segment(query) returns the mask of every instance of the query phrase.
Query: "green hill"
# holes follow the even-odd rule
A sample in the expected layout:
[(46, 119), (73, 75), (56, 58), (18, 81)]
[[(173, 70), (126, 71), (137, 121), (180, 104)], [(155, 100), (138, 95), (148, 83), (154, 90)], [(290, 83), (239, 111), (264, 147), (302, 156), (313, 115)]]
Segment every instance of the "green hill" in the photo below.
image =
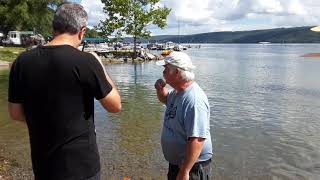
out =
[[(237, 31), (233, 32), (229, 31), (223, 32), (215, 32), (198, 34), (188, 35), (182, 35), (179, 37), (178, 35), (156, 36), (151, 37), (150, 42), (166, 42), (168, 41), (184, 43), (257, 43), (261, 42), (280, 43), (320, 43), (320, 33), (317, 33), (310, 30), (311, 27), (296, 27), (292, 28), (282, 28), (261, 30), (245, 31)], [(140, 40), (143, 42), (147, 42), (149, 40)]]

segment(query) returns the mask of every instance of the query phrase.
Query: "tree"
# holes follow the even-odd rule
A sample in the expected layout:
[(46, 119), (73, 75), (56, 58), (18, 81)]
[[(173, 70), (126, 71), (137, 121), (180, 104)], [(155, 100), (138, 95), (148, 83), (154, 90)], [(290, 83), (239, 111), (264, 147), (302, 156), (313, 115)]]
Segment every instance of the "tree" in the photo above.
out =
[(54, 8), (55, 8), (65, 2), (68, 2), (65, 0), (26, 0), (28, 1), (29, 13), (31, 17), (30, 19), (29, 17), (29, 23), (26, 24), (26, 26), (29, 29), (35, 30), (36, 32), (41, 34), (46, 37), (52, 34), (52, 22), (54, 14)]
[(124, 34), (133, 36), (134, 44), (134, 48), (133, 59), (136, 58), (136, 43), (138, 37), (145, 38), (149, 38), (151, 33), (146, 27), (153, 24), (163, 29), (167, 24), (166, 19), (172, 9), (165, 7), (157, 7), (157, 3), (161, 0), (101, 0), (105, 5), (103, 11), (107, 14), (107, 18), (103, 21), (101, 21), (98, 27), (102, 32), (105, 36), (109, 36), (113, 34), (119, 37)]
[(65, 0), (0, 0), (0, 29), (5, 33), (11, 30), (34, 30), (38, 33), (40, 33), (45, 36), (47, 36), (51, 34), (52, 29), (51, 25), (53, 17), (54, 12), (53, 8), (65, 2)]
[(100, 37), (99, 35), (99, 31), (98, 33), (94, 27), (93, 29), (87, 28), (86, 30), (85, 37), (88, 38), (95, 38)]

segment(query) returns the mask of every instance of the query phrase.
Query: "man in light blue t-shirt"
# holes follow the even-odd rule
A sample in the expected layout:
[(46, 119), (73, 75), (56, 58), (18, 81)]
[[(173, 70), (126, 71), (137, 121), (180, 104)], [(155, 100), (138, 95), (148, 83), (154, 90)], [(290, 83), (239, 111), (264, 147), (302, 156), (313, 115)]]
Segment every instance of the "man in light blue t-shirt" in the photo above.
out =
[[(161, 79), (156, 81), (155, 86), (159, 101), (166, 105), (166, 109), (165, 113), (161, 138), (161, 142), (162, 148), (165, 158), (169, 163), (168, 180), (196, 180), (194, 179), (206, 180), (210, 179), (211, 166), (212, 148), (210, 129), (210, 110), (207, 97), (203, 91), (196, 82), (193, 81), (194, 77), (193, 69), (195, 68), (189, 56), (182, 52), (172, 52), (162, 61), (158, 61), (156, 64), (164, 66), (163, 76), (166, 82)], [(165, 87), (167, 82), (173, 89), (172, 91), (167, 91), (169, 90)]]

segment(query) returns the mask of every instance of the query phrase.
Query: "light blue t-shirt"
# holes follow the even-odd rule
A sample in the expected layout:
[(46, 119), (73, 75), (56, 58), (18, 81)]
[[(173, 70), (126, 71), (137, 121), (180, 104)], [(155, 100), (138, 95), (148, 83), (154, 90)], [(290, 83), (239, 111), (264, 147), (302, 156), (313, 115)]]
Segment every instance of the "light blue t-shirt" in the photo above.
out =
[(161, 139), (161, 143), (163, 152), (166, 160), (172, 164), (177, 165), (181, 165), (185, 157), (186, 149), (187, 142), (189, 137), (198, 137), (205, 138), (204, 146), (198, 159), (198, 161), (206, 161), (212, 157), (212, 145), (210, 131), (210, 109), (207, 97), (203, 91), (195, 81), (185, 91), (177, 93), (174, 90), (169, 92), (166, 103), (166, 108), (163, 125)]

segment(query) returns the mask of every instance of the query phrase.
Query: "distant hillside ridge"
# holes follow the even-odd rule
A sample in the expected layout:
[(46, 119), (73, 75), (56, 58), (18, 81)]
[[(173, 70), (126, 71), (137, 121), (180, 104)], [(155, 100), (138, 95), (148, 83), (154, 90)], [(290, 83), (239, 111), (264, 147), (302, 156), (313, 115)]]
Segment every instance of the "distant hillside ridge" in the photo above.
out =
[[(272, 29), (259, 30), (245, 31), (236, 31), (214, 32), (197, 34), (187, 35), (168, 35), (154, 36), (149, 39), (150, 40), (144, 39), (139, 40), (144, 43), (149, 42), (160, 42), (158, 43), (170, 41), (177, 43), (179, 42), (182, 43), (257, 43), (261, 42), (280, 43), (320, 43), (320, 33), (314, 32), (309, 29), (314, 26), (309, 26), (307, 27), (280, 28)], [(131, 38), (124, 38), (127, 40), (131, 41)]]

